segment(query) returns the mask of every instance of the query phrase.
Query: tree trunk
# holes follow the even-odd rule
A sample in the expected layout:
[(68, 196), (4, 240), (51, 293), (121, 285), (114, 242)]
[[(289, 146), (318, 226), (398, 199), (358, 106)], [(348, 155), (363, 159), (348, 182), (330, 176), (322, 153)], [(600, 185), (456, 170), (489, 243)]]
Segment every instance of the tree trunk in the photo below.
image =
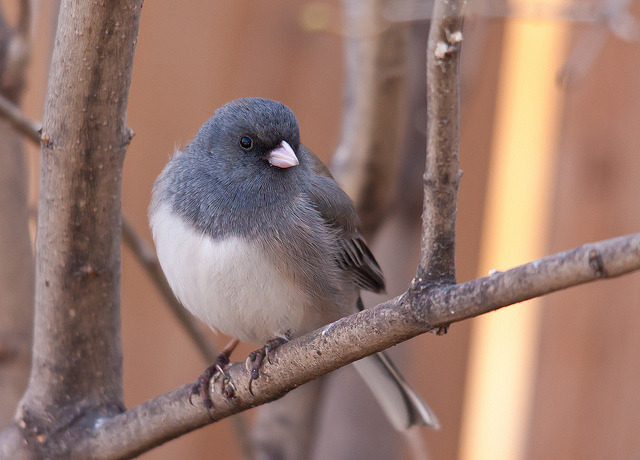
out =
[(67, 0), (61, 5), (43, 120), (41, 171), (36, 248), (35, 311), (33, 359), (28, 389), (17, 413), (18, 420), (11, 433), (27, 441), (17, 446), (4, 442), (2, 453), (27, 451), (38, 456), (87, 456), (88, 452), (78, 452), (78, 441), (98, 418), (123, 411), (122, 357), (120, 335), (120, 186), (124, 154), (133, 134), (126, 126), (126, 111), (133, 58), (142, 1), (82, 2)]

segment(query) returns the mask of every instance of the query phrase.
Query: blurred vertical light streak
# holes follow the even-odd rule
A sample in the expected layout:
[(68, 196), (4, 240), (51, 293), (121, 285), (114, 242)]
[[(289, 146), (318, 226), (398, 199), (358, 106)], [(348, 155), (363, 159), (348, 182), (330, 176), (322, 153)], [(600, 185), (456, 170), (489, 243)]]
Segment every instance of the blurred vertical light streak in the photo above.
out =
[[(496, 116), (494, 121), (493, 144), (483, 229), (479, 274), (484, 277), (492, 269), (502, 270), (538, 258), (544, 254), (553, 184), (553, 173), (560, 120), (561, 94), (555, 83), (555, 76), (563, 61), (566, 44), (566, 24), (560, 21), (512, 19), (506, 25), (500, 75)], [(502, 459), (524, 459), (529, 425), (531, 419), (541, 310), (539, 301), (535, 300), (475, 319), (472, 331), (459, 456), (460, 460)], [(557, 0), (548, 0), (547, 3), (561, 3)]]

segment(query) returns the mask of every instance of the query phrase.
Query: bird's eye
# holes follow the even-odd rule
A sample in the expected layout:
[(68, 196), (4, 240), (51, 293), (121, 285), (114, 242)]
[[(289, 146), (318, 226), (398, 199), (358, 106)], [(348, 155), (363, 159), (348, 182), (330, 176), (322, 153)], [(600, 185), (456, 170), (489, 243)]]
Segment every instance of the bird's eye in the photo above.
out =
[(244, 136), (240, 138), (240, 144), (242, 148), (247, 150), (251, 148), (253, 145), (253, 141), (250, 137), (246, 136)]

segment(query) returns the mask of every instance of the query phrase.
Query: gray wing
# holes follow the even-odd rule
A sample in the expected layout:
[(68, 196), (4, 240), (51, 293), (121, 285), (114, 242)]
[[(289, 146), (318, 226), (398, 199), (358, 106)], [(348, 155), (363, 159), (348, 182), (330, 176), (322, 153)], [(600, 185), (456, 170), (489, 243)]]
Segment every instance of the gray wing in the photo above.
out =
[(337, 232), (339, 249), (336, 259), (338, 266), (351, 274), (355, 282), (359, 287), (376, 293), (385, 291), (385, 285), (382, 271), (359, 231), (360, 222), (351, 200), (333, 179), (325, 165), (309, 150), (301, 146), (312, 161), (315, 174), (308, 188), (309, 197), (325, 221)]

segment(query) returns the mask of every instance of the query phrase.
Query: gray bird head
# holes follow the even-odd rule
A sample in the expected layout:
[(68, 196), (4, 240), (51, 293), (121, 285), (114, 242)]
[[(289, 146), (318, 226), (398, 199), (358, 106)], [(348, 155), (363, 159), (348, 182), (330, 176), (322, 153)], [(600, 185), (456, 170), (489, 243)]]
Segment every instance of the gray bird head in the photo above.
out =
[[(211, 154), (225, 170), (228, 166), (238, 170), (242, 175), (259, 174), (261, 170), (274, 168), (285, 169), (299, 165), (298, 153), (300, 142), (299, 128), (296, 117), (290, 109), (280, 102), (259, 98), (243, 98), (228, 103), (216, 110), (215, 115), (201, 127), (193, 142), (201, 151)], [(281, 170), (275, 174), (282, 174)]]
[(311, 176), (312, 164), (301, 145), (297, 119), (291, 110), (282, 103), (262, 98), (246, 98), (233, 101), (217, 109), (212, 117), (204, 123), (191, 143), (181, 152), (176, 153), (156, 182), (154, 189), (154, 203), (167, 202), (172, 204), (174, 210), (198, 227), (219, 234), (229, 219), (239, 219), (244, 213), (248, 215), (247, 219), (257, 224), (266, 206), (281, 208), (287, 201), (295, 199), (301, 186)]

